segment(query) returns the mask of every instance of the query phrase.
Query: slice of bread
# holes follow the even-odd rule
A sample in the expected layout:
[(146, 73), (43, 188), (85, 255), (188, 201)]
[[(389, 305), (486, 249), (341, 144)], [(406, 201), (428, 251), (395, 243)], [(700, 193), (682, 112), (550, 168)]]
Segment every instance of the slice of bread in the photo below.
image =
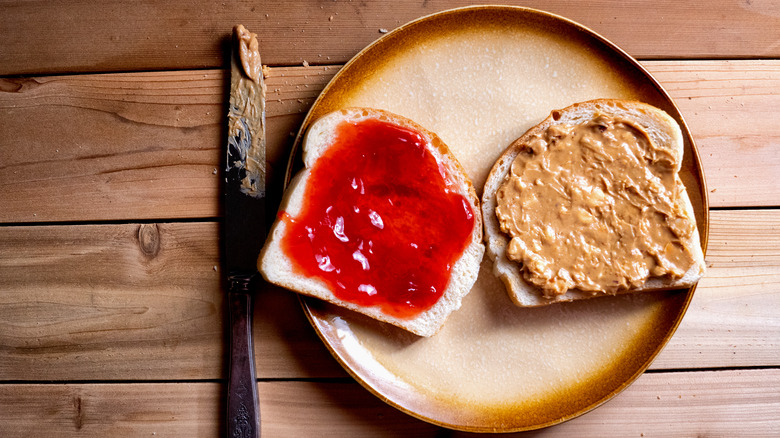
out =
[[(376, 119), (397, 125), (420, 134), (427, 144), (426, 148), (435, 158), (440, 170), (452, 184), (448, 189), (463, 196), (470, 206), (474, 220), (473, 230), (468, 238), (461, 256), (451, 265), (450, 278), (445, 291), (433, 306), (412, 317), (400, 318), (386, 313), (378, 306), (363, 306), (338, 298), (321, 278), (303, 275), (297, 270), (281, 243), (289, 228), (288, 223), (280, 217), (274, 222), (258, 261), (258, 269), (267, 281), (305, 295), (316, 297), (394, 325), (421, 336), (431, 336), (437, 332), (449, 314), (460, 307), (463, 297), (469, 292), (477, 277), (484, 252), (481, 211), (476, 192), (464, 169), (437, 135), (410, 120), (383, 110), (367, 108), (351, 108), (337, 111), (324, 116), (311, 125), (303, 139), (303, 160), (305, 168), (294, 177), (286, 190), (281, 203), (280, 214), (295, 218), (300, 213), (306, 201), (305, 194), (312, 170), (320, 165), (320, 158), (334, 143), (340, 124), (348, 122), (354, 123), (369, 119)], [(427, 266), (420, 266), (420, 270), (426, 270)], [(420, 205), (422, 212), (426, 205)]]
[[(563, 109), (552, 111), (548, 117), (511, 144), (494, 165), (485, 183), (482, 200), (483, 216), (488, 254), (494, 262), (494, 274), (503, 281), (512, 300), (519, 306), (540, 306), (554, 303), (588, 298), (606, 294), (570, 289), (564, 294), (546, 297), (540, 288), (532, 284), (524, 278), (522, 264), (508, 258), (507, 253), (510, 237), (503, 232), (496, 214), (497, 202), (496, 194), (510, 172), (512, 163), (521, 151), (526, 150), (526, 142), (534, 136), (546, 131), (548, 127), (561, 124), (576, 125), (592, 120), (597, 114), (605, 114), (621, 118), (643, 128), (652, 142), (672, 156), (676, 172), (680, 171), (683, 153), (683, 138), (678, 124), (665, 112), (650, 105), (639, 102), (610, 99), (600, 99), (575, 104)], [(657, 290), (687, 288), (696, 283), (704, 273), (705, 265), (698, 229), (694, 229), (689, 242), (683, 242), (689, 247), (694, 263), (681, 278), (673, 279), (669, 276), (649, 277), (641, 286), (618, 290), (614, 293), (631, 293)], [(685, 216), (696, 225), (693, 207), (678, 173), (675, 182), (679, 199), (678, 205)]]

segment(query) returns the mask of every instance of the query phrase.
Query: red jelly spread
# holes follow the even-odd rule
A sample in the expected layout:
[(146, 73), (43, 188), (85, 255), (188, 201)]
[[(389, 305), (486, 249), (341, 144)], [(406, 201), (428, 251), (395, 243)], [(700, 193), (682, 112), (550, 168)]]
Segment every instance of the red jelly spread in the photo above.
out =
[(434, 305), (447, 287), (452, 266), (469, 244), (474, 224), (472, 206), (466, 197), (450, 189), (452, 184), (432, 153), (426, 147), (426, 140), (417, 132), (378, 119), (367, 119), (357, 122), (342, 122), (337, 128), (335, 144), (327, 150), (312, 169), (305, 191), (305, 203), (297, 218), (282, 212), (280, 216), (290, 229), (280, 244), (299, 273), (323, 280), (339, 299), (363, 306), (380, 306), (384, 313), (400, 318), (412, 317)]

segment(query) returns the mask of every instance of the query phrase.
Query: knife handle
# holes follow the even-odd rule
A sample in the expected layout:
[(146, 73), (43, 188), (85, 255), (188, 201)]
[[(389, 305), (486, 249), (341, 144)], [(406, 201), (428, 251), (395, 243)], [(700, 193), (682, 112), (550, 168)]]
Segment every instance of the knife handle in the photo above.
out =
[(253, 308), (250, 287), (252, 277), (233, 277), (230, 281), (229, 304), (231, 324), (230, 361), (227, 404), (228, 438), (256, 438), (260, 436), (260, 417), (256, 376), (252, 335), (252, 318)]

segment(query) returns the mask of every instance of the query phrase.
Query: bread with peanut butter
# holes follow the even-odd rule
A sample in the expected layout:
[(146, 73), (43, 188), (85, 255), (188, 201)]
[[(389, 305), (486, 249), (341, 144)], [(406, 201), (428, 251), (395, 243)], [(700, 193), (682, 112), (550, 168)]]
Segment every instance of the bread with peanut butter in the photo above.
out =
[(299, 293), (321, 299), (404, 329), (421, 336), (430, 336), (436, 333), (470, 290), (477, 277), (484, 252), (481, 211), (475, 189), (460, 164), (439, 137), (411, 120), (383, 110), (368, 108), (349, 108), (328, 114), (312, 123), (303, 140), (303, 169), (293, 178), (284, 194), (279, 213), (258, 259), (258, 268), (267, 281)]
[(683, 139), (678, 123), (665, 112), (645, 103), (611, 99), (601, 99), (576, 104), (557, 110), (510, 145), (494, 165), (485, 184), (482, 200), (483, 216), (488, 254), (494, 260), (494, 272), (504, 283), (512, 300), (519, 306), (538, 306), (599, 296), (691, 287), (704, 273), (705, 263), (692, 205), (679, 175), (683, 156)]

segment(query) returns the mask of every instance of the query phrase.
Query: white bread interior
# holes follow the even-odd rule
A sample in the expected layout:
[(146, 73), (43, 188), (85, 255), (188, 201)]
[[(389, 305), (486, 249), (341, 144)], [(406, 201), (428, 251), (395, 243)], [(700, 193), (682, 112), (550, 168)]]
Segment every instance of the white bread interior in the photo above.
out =
[(422, 134), (429, 144), (429, 149), (445, 169), (460, 193), (471, 203), (475, 221), (470, 242), (459, 259), (453, 265), (449, 283), (441, 298), (429, 309), (412, 318), (400, 319), (386, 314), (378, 307), (365, 307), (341, 300), (335, 296), (325, 283), (318, 279), (296, 273), (290, 260), (280, 246), (280, 242), (286, 230), (286, 223), (278, 218), (273, 224), (258, 260), (258, 269), (267, 281), (305, 295), (316, 297), (394, 325), (421, 336), (431, 336), (439, 330), (450, 313), (460, 308), (463, 297), (467, 295), (476, 280), (484, 253), (481, 211), (478, 198), (474, 188), (461, 165), (438, 136), (410, 120), (383, 110), (367, 108), (349, 108), (330, 113), (315, 121), (308, 130), (303, 141), (303, 156), (304, 168), (292, 180), (285, 192), (279, 208), (294, 217), (298, 215), (305, 201), (304, 195), (311, 169), (318, 165), (318, 158), (333, 144), (338, 126), (341, 122), (373, 118), (384, 120), (416, 131)]
[[(650, 138), (658, 147), (667, 149), (675, 157), (676, 171), (680, 171), (684, 149), (682, 134), (676, 121), (663, 111), (645, 103), (612, 99), (599, 99), (575, 104), (560, 110), (555, 110), (544, 120), (512, 143), (495, 163), (488, 176), (483, 190), (482, 205), (488, 256), (494, 261), (494, 274), (502, 280), (510, 297), (516, 305), (526, 307), (540, 306), (555, 303), (590, 298), (598, 295), (573, 289), (564, 294), (551, 298), (544, 297), (540, 289), (526, 282), (523, 277), (521, 264), (508, 259), (506, 253), (509, 237), (501, 231), (496, 214), (496, 193), (510, 171), (512, 162), (522, 149), (527, 139), (555, 124), (576, 125), (590, 120), (598, 113), (616, 116), (631, 121), (644, 128)], [(640, 287), (620, 291), (617, 293), (630, 293), (691, 287), (704, 275), (705, 265), (698, 229), (693, 232), (689, 245), (695, 262), (679, 280), (666, 277), (651, 277)], [(694, 210), (684, 186), (678, 175), (676, 179), (682, 210), (696, 224)]]

